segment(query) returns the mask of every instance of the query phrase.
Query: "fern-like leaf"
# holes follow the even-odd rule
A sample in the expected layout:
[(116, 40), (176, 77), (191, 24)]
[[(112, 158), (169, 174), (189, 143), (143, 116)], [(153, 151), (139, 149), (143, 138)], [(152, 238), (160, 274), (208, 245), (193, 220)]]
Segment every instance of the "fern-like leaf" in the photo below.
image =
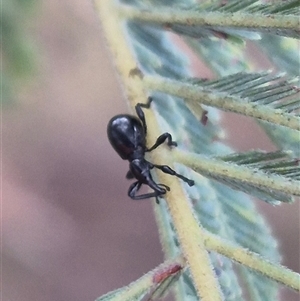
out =
[(300, 196), (300, 189), (299, 174), (300, 172), (299, 159), (292, 160), (284, 158), (286, 154), (279, 152), (274, 153), (254, 152), (249, 152), (241, 154), (235, 154), (227, 156), (212, 158), (176, 151), (175, 157), (180, 162), (190, 167), (201, 174), (225, 184), (231, 187), (242, 191), (259, 198), (265, 201), (277, 205), (277, 201), (288, 202), (292, 201), (291, 195)]
[(216, 80), (207, 81), (203, 80), (173, 80), (151, 77), (145, 77), (145, 81), (147, 86), (152, 89), (171, 94), (178, 97), (184, 97), (187, 102), (192, 102), (192, 101), (219, 108), (223, 110), (235, 112), (279, 125), (300, 131), (300, 119), (299, 115), (300, 101), (300, 89), (291, 84), (294, 80), (286, 80), (280, 75), (271, 75), (266, 72), (262, 73), (238, 73)]
[[(298, 195), (297, 185), (298, 177), (297, 161), (284, 157), (284, 151), (270, 154), (255, 152), (231, 155), (232, 151), (217, 138), (221, 130), (218, 125), (219, 118), (216, 110), (208, 107), (208, 122), (205, 118), (206, 112), (198, 102), (204, 103), (210, 96), (209, 105), (226, 109), (226, 96), (233, 104), (233, 111), (257, 118), (285, 129), (299, 133), (298, 123), (297, 89), (282, 78), (265, 73), (244, 73), (251, 68), (240, 47), (228, 43), (225, 34), (240, 38), (244, 36), (254, 38), (262, 32), (269, 31), (283, 35), (299, 37), (299, 21), (294, 10), (299, 6), (299, 1), (285, 1), (283, 5), (262, 6), (253, 1), (243, 1), (244, 6), (238, 1), (230, 1), (225, 5), (218, 5), (219, 1), (214, 1), (215, 7), (208, 1), (198, 7), (198, 12), (190, 1), (165, 0), (163, 5), (157, 0), (146, 1), (124, 0), (122, 5), (114, 5), (97, 0), (106, 33), (132, 105), (151, 94), (154, 99), (151, 110), (145, 112), (148, 125), (147, 143), (152, 144), (161, 131), (168, 131), (185, 151), (161, 149), (151, 155), (150, 159), (157, 164), (174, 164), (176, 169), (197, 183), (193, 188), (182, 186), (173, 178), (161, 174), (153, 175), (156, 181), (170, 185), (171, 190), (155, 209), (163, 248), (167, 257), (171, 258), (181, 253), (186, 261), (187, 268), (178, 281), (176, 292), (177, 300), (212, 300), (240, 301), (246, 292), (254, 301), (277, 300), (278, 288), (274, 280), (285, 284), (297, 290), (297, 276), (283, 268), (287, 281), (280, 280), (280, 269), (272, 276), (272, 267), (268, 266), (266, 274), (255, 268), (263, 266), (256, 261), (254, 270), (248, 263), (239, 261), (233, 254), (241, 248), (244, 255), (251, 253), (257, 259), (268, 258), (278, 268), (279, 257), (276, 243), (263, 219), (258, 213), (250, 198), (240, 191), (234, 191), (231, 187), (261, 196), (271, 203), (290, 199), (291, 194)], [(206, 58), (207, 64), (222, 76), (232, 74), (231, 78), (221, 78), (216, 81), (198, 81), (182, 80), (190, 77), (187, 60), (168, 36), (167, 30), (178, 30), (178, 28), (205, 32), (208, 38), (194, 39), (188, 33), (185, 38), (198, 55)], [(206, 232), (215, 234), (218, 238), (217, 246), (222, 245), (223, 239), (229, 243), (227, 253), (208, 245), (206, 239)], [(187, 89), (180, 95), (171, 91), (177, 85)], [(127, 41), (122, 33), (119, 21), (120, 16), (126, 19), (123, 28)], [(201, 173), (192, 172), (188, 168), (173, 162), (183, 163)], [(235, 270), (230, 259), (243, 265)], [(193, 97), (187, 91), (196, 89), (192, 103), (187, 100)], [(250, 114), (245, 112), (245, 105), (253, 106)], [(253, 113), (256, 105), (264, 114)], [(243, 30), (257, 30), (253, 35)], [(165, 90), (169, 83), (173, 83), (172, 89)], [(216, 35), (225, 39), (210, 39)], [(285, 191), (285, 184), (292, 192)], [(134, 55), (130, 54), (128, 49), (133, 49)], [(247, 283), (243, 288), (239, 282)], [(279, 121), (273, 116), (281, 116)], [(224, 47), (219, 44), (225, 40)], [(223, 171), (230, 169), (229, 174)]]
[(217, 5), (208, 1), (197, 5), (187, 6), (182, 5), (177, 8), (163, 7), (156, 8), (149, 6), (141, 6), (141, 8), (137, 8), (126, 6), (120, 8), (120, 13), (127, 18), (139, 21), (149, 22), (160, 25), (177, 33), (189, 36), (195, 38), (211, 37), (215, 36), (223, 38), (227, 38), (227, 34), (239, 37), (246, 36), (238, 32), (232, 32), (237, 29), (260, 32), (265, 32), (287, 37), (298, 38), (300, 37), (299, 27), (300, 23), (298, 14), (300, 5), (299, 0), (290, 0), (283, 3), (274, 4), (260, 5), (258, 0), (249, 0), (241, 2), (237, 0), (224, 5), (221, 1)]

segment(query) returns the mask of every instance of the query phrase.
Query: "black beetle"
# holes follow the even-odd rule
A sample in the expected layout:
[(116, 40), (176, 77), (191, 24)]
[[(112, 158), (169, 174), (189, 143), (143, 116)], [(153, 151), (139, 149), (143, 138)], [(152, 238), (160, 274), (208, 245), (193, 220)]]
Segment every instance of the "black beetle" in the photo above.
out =
[[(165, 173), (176, 176), (186, 182), (190, 186), (194, 186), (194, 181), (187, 178), (177, 173), (167, 165), (160, 165), (152, 164), (144, 158), (145, 152), (149, 152), (155, 149), (167, 140), (168, 146), (177, 146), (177, 142), (173, 141), (170, 133), (164, 133), (158, 137), (155, 144), (150, 148), (146, 148), (146, 141), (147, 127), (144, 114), (142, 108), (149, 108), (153, 98), (149, 96), (147, 103), (138, 103), (135, 107), (138, 118), (134, 116), (126, 114), (116, 115), (109, 121), (107, 129), (107, 135), (112, 146), (122, 159), (129, 161), (129, 170), (126, 176), (127, 179), (138, 179), (129, 187), (128, 196), (133, 199), (137, 200), (155, 197), (157, 203), (159, 203), (158, 198), (171, 189), (163, 184), (159, 184), (155, 183), (151, 175), (150, 170), (154, 168), (158, 168)], [(146, 184), (152, 188), (154, 192), (138, 195), (136, 195), (142, 184)]]

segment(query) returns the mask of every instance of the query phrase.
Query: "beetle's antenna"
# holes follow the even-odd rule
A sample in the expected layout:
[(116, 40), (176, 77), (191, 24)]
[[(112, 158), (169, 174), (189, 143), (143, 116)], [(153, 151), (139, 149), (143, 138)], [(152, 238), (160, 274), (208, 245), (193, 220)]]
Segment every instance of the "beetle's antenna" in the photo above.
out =
[(165, 173), (170, 175), (175, 176), (181, 179), (185, 182), (190, 186), (192, 186), (196, 183), (192, 180), (187, 178), (182, 175), (177, 173), (172, 169), (169, 166), (165, 165), (159, 165), (153, 164), (153, 166), (159, 169)]
[(135, 108), (137, 115), (141, 121), (142, 122), (145, 134), (146, 136), (147, 132), (147, 127), (145, 119), (145, 116), (143, 111), (142, 108), (146, 108), (149, 109), (152, 101), (153, 101), (153, 98), (150, 96), (149, 96), (146, 103), (138, 103), (135, 107)]

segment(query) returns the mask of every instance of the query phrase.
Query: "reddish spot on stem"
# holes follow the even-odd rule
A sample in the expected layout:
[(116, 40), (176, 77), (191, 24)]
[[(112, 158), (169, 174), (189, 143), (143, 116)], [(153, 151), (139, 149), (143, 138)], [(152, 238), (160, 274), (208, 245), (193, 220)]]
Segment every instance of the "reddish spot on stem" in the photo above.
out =
[(213, 35), (221, 39), (225, 39), (225, 40), (228, 38), (228, 34), (220, 31), (213, 30), (211, 31), (215, 34)]
[(154, 274), (153, 278), (153, 282), (156, 283), (160, 283), (166, 279), (170, 276), (179, 272), (182, 268), (182, 266), (178, 264), (171, 266), (167, 268), (164, 270), (159, 271), (155, 274)]

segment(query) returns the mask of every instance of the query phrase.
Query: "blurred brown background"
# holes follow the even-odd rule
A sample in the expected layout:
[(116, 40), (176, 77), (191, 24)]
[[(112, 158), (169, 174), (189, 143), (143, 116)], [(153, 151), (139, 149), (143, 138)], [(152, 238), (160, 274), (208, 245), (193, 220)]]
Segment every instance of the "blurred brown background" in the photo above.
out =
[[(77, 0), (52, 1), (41, 1), (27, 26), (26, 31), (34, 41), (37, 53), (38, 73), (26, 87), (17, 88), (18, 102), (3, 107), (2, 152), (3, 165), (2, 170), (3, 196), (2, 217), (2, 275), (3, 301), (36, 300), (42, 301), (91, 300), (111, 290), (127, 284), (161, 263), (163, 259), (150, 201), (133, 202), (127, 196), (128, 182), (125, 178), (128, 166), (112, 150), (106, 138), (106, 125), (111, 116), (128, 110), (125, 103), (109, 52), (105, 44), (100, 24), (91, 1)], [(272, 224), (283, 254), (285, 264), (295, 270), (299, 271), (299, 208), (297, 204), (275, 207), (257, 202), (264, 211), (267, 219)], [(236, 116), (228, 115), (223, 124), (232, 128), (229, 138), (239, 150), (246, 150), (251, 148), (274, 149), (261, 130), (250, 121), (242, 117), (239, 127), (235, 125)], [(289, 301), (298, 300), (296, 294), (289, 292), (283, 300)]]

